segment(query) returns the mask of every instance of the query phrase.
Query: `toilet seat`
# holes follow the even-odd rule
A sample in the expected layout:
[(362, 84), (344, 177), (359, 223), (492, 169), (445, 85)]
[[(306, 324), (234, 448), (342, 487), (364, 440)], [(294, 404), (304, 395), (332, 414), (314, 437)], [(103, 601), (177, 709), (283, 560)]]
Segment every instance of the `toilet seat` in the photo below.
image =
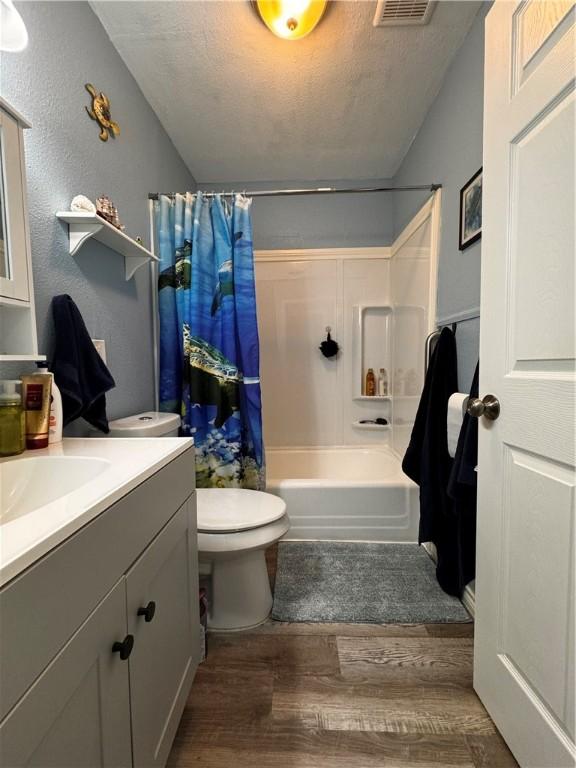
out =
[(280, 539), (288, 532), (290, 526), (289, 517), (285, 514), (282, 518), (270, 524), (249, 530), (224, 533), (209, 533), (198, 530), (198, 545), (200, 561), (206, 558), (217, 559), (230, 557), (255, 550), (264, 550)]
[(197, 527), (199, 532), (215, 535), (253, 530), (280, 520), (286, 514), (286, 504), (282, 499), (265, 492), (243, 489), (227, 489), (212, 488), (197, 490)]

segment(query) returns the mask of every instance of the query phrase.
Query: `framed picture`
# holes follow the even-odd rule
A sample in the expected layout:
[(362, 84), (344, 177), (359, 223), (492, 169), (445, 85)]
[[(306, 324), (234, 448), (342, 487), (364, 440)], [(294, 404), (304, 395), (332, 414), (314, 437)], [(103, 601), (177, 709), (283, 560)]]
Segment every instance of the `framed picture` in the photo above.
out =
[(461, 251), (465, 249), (473, 243), (480, 239), (481, 235), (482, 221), (482, 168), (460, 189), (460, 214), (459, 237), (459, 248)]

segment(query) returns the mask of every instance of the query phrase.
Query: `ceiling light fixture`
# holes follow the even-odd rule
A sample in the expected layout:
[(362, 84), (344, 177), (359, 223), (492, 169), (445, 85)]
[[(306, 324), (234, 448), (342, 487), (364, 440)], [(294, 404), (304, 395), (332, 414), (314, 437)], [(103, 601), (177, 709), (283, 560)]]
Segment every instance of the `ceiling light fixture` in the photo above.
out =
[(326, 9), (327, 0), (251, 0), (258, 14), (269, 30), (282, 39), (292, 40), (301, 39), (313, 31), (320, 21)]
[(25, 49), (28, 43), (28, 34), (23, 20), (21, 16), (14, 6), (12, 0), (0, 0), (0, 50), (8, 52), (19, 52)]

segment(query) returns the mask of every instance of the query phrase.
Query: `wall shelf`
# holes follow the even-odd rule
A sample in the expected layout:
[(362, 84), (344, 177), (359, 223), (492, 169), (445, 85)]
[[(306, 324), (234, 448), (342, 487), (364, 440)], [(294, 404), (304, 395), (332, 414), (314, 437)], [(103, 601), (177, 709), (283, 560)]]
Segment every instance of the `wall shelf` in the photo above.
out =
[(0, 297), (0, 327), (4, 330), (0, 335), (0, 363), (21, 362), (32, 362), (47, 359), (38, 352), (35, 314), (33, 302), (14, 301), (10, 298)]
[(353, 396), (353, 400), (358, 401), (390, 402), (392, 401), (392, 396), (382, 396), (374, 395), (376, 396), (360, 395)]
[(352, 424), (353, 428), (360, 430), (373, 431), (385, 431), (390, 429), (390, 424), (385, 425), (370, 423), (362, 423), (359, 421), (354, 421)]
[(0, 354), (0, 362), (27, 362), (44, 361), (47, 359), (45, 355), (35, 354), (12, 355), (10, 354)]
[(138, 268), (151, 261), (160, 261), (152, 252), (98, 215), (89, 213), (74, 211), (61, 211), (56, 213), (57, 218), (68, 223), (69, 229), (69, 252), (73, 257), (78, 252), (84, 243), (92, 237), (124, 257), (125, 265), (125, 279), (130, 280)]

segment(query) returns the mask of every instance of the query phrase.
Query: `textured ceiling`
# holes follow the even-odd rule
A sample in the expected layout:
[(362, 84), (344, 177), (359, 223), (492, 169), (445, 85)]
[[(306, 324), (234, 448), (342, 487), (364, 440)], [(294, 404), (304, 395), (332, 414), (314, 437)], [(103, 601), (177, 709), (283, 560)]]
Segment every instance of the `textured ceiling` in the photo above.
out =
[(92, 2), (92, 7), (196, 179), (202, 182), (384, 178), (394, 175), (438, 91), (450, 61), (461, 44), (481, 3), (468, 1), (439, 2), (428, 26), (377, 28), (371, 26), (376, 2), (332, 2), (318, 28), (302, 41), (285, 41), (274, 37), (258, 19), (248, 1), (194, 0), (186, 2), (147, 2)]

